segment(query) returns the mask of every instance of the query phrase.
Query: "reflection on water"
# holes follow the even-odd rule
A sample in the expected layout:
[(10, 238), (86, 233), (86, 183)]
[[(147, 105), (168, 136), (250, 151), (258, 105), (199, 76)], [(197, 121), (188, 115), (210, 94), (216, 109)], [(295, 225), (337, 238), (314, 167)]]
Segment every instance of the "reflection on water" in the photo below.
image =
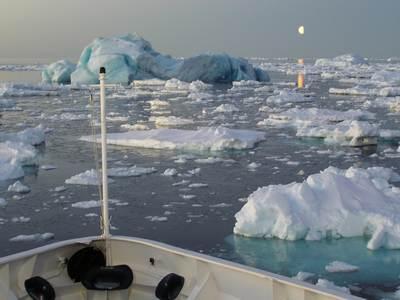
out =
[(304, 63), (304, 59), (300, 58), (299, 60), (298, 58), (298, 64), (302, 66), (303, 66), (303, 68), (302, 70), (298, 72), (297, 81), (297, 86), (300, 90), (301, 89), (305, 87), (305, 76)]
[[(385, 250), (371, 251), (366, 248), (366, 241), (363, 237), (320, 241), (296, 241), (296, 242), (274, 239), (257, 239), (231, 235), (225, 239), (229, 249), (222, 257), (269, 271), (287, 276), (294, 276), (300, 271), (308, 272), (316, 274), (320, 277), (325, 278), (341, 285), (360, 284), (379, 284), (391, 282), (400, 283), (399, 279), (400, 259), (400, 251), (396, 250)], [(355, 265), (359, 267), (359, 271), (350, 273), (330, 273), (325, 270), (326, 265), (335, 260), (342, 261)]]

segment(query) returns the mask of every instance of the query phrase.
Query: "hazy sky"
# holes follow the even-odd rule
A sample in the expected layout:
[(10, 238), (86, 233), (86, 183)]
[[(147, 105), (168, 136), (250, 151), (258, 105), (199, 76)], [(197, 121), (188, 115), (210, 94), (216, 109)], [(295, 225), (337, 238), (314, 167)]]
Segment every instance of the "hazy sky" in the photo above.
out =
[[(156, 50), (178, 56), (188, 56), (206, 51), (224, 52), (247, 57), (327, 57), (352, 52), (371, 57), (381, 57), (400, 56), (400, 0), (0, 0), (0, 58), (46, 58), (55, 59), (67, 57), (76, 60), (85, 45), (98, 36), (120, 35), (130, 32), (136, 32), (151, 42)], [(305, 24), (306, 34), (301, 38), (297, 33), (297, 29), (300, 24)]]

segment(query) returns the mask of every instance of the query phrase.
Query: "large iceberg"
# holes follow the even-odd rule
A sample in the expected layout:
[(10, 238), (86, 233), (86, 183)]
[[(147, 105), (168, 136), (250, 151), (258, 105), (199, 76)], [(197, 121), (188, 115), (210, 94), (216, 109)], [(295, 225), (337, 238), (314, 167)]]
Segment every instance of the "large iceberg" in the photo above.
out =
[[(254, 147), (256, 143), (265, 139), (265, 133), (259, 131), (236, 129), (230, 129), (222, 127), (204, 127), (197, 130), (167, 129), (166, 128), (141, 131), (133, 131), (122, 133), (113, 133), (107, 135), (107, 144), (136, 147), (142, 148), (179, 150), (204, 151), (242, 150)], [(83, 140), (93, 142), (93, 137), (88, 136), (80, 138)], [(100, 143), (100, 137), (95, 140)]]
[(72, 72), (76, 70), (76, 65), (72, 63), (67, 60), (61, 60), (47, 66), (42, 72), (42, 81), (48, 83), (60, 83), (69, 84), (71, 80), (71, 76)]
[(352, 168), (345, 170), (329, 167), (320, 173), (311, 175), (301, 183), (292, 183), (285, 185), (272, 185), (260, 188), (248, 197), (248, 201), (240, 211), (235, 215), (236, 221), (234, 232), (243, 236), (266, 238), (275, 238), (290, 240), (318, 240), (328, 238), (334, 238), (364, 236), (370, 238), (367, 247), (372, 250), (380, 248), (395, 249), (400, 249), (400, 189), (389, 182), (400, 181), (400, 176), (392, 170), (387, 168), (375, 167), (366, 169)]
[[(83, 50), (76, 69), (69, 78), (62, 76), (47, 76), (47, 73), (54, 74), (50, 72), (44, 72), (43, 80), (47, 82), (50, 77), (60, 83), (87, 84), (98, 84), (98, 69), (103, 66), (107, 69), (107, 82), (112, 83), (128, 84), (135, 80), (142, 80), (156, 78), (167, 80), (173, 78), (188, 82), (199, 80), (208, 83), (230, 83), (234, 81), (246, 80), (269, 81), (269, 76), (265, 71), (254, 67), (244, 59), (232, 57), (226, 54), (203, 54), (185, 59), (176, 59), (168, 55), (164, 55), (154, 50), (149, 42), (135, 34), (129, 34), (124, 36), (107, 38), (97, 38)], [(65, 68), (57, 69), (57, 73), (67, 74), (71, 66), (67, 64), (59, 64), (60, 67), (65, 66)]]

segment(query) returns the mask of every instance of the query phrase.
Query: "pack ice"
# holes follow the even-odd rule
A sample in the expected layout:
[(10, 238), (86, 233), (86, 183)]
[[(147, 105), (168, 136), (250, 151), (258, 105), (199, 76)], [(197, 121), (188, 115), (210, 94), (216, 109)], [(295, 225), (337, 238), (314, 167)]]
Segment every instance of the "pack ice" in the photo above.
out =
[(101, 66), (107, 67), (107, 82), (112, 83), (128, 84), (135, 80), (157, 78), (165, 80), (173, 78), (188, 82), (199, 80), (208, 83), (229, 83), (233, 81), (248, 80), (269, 81), (269, 76), (265, 71), (254, 67), (244, 59), (232, 57), (226, 54), (204, 54), (184, 59), (176, 59), (168, 55), (164, 55), (154, 50), (149, 42), (134, 33), (123, 36), (107, 38), (97, 38), (83, 50), (76, 69), (69, 78), (67, 76), (72, 65), (65, 62), (53, 64), (47, 67), (43, 72), (43, 80), (64, 83), (97, 84), (98, 80), (98, 71)]
[(372, 250), (381, 248), (394, 249), (400, 249), (400, 189), (392, 185), (391, 182), (400, 181), (400, 176), (391, 169), (379, 167), (364, 169), (352, 167), (346, 170), (330, 167), (320, 173), (311, 175), (303, 183), (292, 183), (285, 185), (272, 185), (260, 188), (248, 197), (248, 201), (235, 216), (236, 222), (234, 229), (235, 234), (252, 237), (294, 240), (304, 239), (309, 240), (319, 240), (327, 238), (339, 238), (365, 236), (369, 239), (367, 247)]
[[(236, 129), (230, 129), (223, 127), (203, 127), (196, 130), (171, 129), (165, 128), (141, 131), (133, 131), (121, 133), (112, 133), (107, 135), (107, 143), (115, 145), (137, 147), (142, 148), (180, 150), (205, 151), (220, 151), (232, 149), (241, 150), (255, 147), (256, 143), (265, 139), (265, 134), (259, 131)], [(80, 139), (91, 142), (94, 139), (90, 136), (85, 136)], [(100, 142), (100, 138), (96, 138), (96, 142)]]

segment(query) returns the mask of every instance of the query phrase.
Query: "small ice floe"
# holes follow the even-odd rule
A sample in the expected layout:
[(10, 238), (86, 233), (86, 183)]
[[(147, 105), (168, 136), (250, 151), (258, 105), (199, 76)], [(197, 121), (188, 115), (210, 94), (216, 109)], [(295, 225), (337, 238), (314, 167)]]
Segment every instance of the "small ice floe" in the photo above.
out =
[(386, 88), (382, 88), (379, 92), (378, 95), (382, 97), (393, 97), (400, 96), (400, 87), (384, 87)]
[(14, 100), (10, 99), (0, 99), (0, 111), (11, 111), (20, 110), (20, 108), (16, 107), (16, 102)]
[(214, 111), (214, 113), (230, 113), (237, 112), (240, 110), (237, 107), (232, 104), (221, 104), (221, 105), (217, 107)]
[(370, 120), (375, 118), (374, 114), (367, 111), (357, 110), (353, 110), (341, 111), (328, 109), (312, 108), (294, 108), (278, 113), (271, 113), (268, 118), (258, 123), (259, 126), (284, 126), (299, 127), (313, 125), (328, 124), (332, 124), (348, 120)]
[(196, 195), (186, 194), (181, 194), (183, 195), (179, 195), (182, 199), (186, 200), (190, 200), (196, 198)]
[(24, 185), (19, 181), (16, 181), (16, 182), (8, 187), (8, 191), (10, 192), (14, 192), (23, 194), (25, 193), (29, 193), (31, 190), (28, 186)]
[[(67, 184), (86, 185), (99, 185), (101, 182), (101, 176), (96, 170), (92, 169), (91, 169), (73, 176), (70, 178), (65, 180), (66, 185)], [(111, 178), (107, 181), (110, 183), (114, 182)]]
[(68, 189), (64, 186), (59, 186), (54, 188), (54, 192), (57, 192), (58, 193), (66, 191)]
[(167, 80), (165, 83), (164, 88), (168, 90), (189, 90), (189, 83), (181, 81), (175, 78), (174, 78)]
[[(222, 127), (204, 127), (197, 130), (168, 129), (166, 128), (143, 131), (133, 131), (122, 133), (118, 133), (108, 134), (107, 140), (108, 144), (145, 148), (160, 149), (176, 149), (198, 151), (219, 151), (231, 149), (241, 150), (251, 148), (257, 143), (265, 139), (265, 133), (259, 131), (236, 129), (230, 129)], [(93, 138), (90, 136), (84, 136), (81, 140), (92, 142)], [(100, 142), (100, 138), (96, 138), (96, 142)]]
[(368, 249), (374, 250), (379, 248), (400, 249), (400, 190), (389, 182), (400, 181), (400, 176), (392, 170), (387, 168), (375, 167), (366, 169), (352, 168), (345, 170), (329, 167), (320, 173), (311, 175), (301, 183), (292, 183), (285, 185), (272, 185), (260, 188), (249, 196), (247, 202), (239, 212), (235, 215), (236, 221), (234, 232), (243, 236), (266, 238), (276, 238), (288, 240), (319, 240), (327, 238), (338, 238), (365, 236), (369, 238)]
[(189, 184), (188, 187), (191, 188), (203, 188), (208, 187), (208, 184), (202, 183), (191, 183), (193, 184)]
[(378, 142), (379, 130), (379, 126), (371, 124), (365, 121), (344, 121), (336, 124), (328, 124), (317, 126), (306, 126), (298, 128), (296, 135), (300, 137), (304, 137), (323, 138), (326, 143), (338, 144), (359, 147), (357, 146), (376, 145)]
[(314, 277), (315, 275), (316, 274), (312, 273), (300, 271), (301, 272), (298, 272), (296, 276), (293, 277), (294, 279), (302, 281), (306, 281)]
[(261, 166), (261, 164), (256, 162), (253, 162), (249, 164), (248, 163), (247, 167), (249, 170), (250, 171), (254, 171)]
[(12, 83), (4, 83), (0, 85), (0, 97), (32, 97), (39, 96), (43, 97), (50, 96), (58, 96), (61, 90), (66, 88), (60, 86), (44, 84), (38, 84)]
[(168, 217), (164, 216), (146, 216), (145, 219), (149, 220), (151, 222), (164, 222), (168, 221)]
[(373, 74), (371, 78), (371, 81), (378, 82), (376, 83), (387, 85), (400, 85), (400, 72), (391, 71), (381, 70), (383, 71), (378, 71)]
[(225, 208), (233, 206), (231, 205), (233, 204), (223, 203), (219, 203), (217, 204), (209, 205), (210, 208)]
[(359, 267), (343, 262), (339, 261), (334, 261), (325, 266), (325, 269), (326, 271), (331, 273), (350, 272), (355, 272), (359, 270)]
[(32, 218), (21, 216), (19, 217), (14, 217), (10, 220), (14, 223), (26, 223), (30, 221), (31, 219)]
[(84, 215), (86, 216), (84, 217), (91, 217), (89, 218), (94, 217), (98, 217), (98, 214), (94, 213), (88, 213)]
[(35, 233), (37, 234), (25, 235), (19, 235), (14, 237), (9, 240), (12, 242), (38, 242), (50, 240), (54, 238), (54, 234), (52, 233)]
[(110, 115), (106, 117), (106, 120), (110, 122), (125, 122), (129, 120), (129, 117), (123, 116), (114, 115)]
[(189, 184), (191, 182), (188, 180), (183, 180), (172, 184), (172, 186), (180, 186)]
[(318, 279), (316, 286), (328, 289), (333, 290), (350, 294), (350, 292), (349, 288), (343, 287), (338, 286), (336, 285), (332, 282), (325, 279)]
[(266, 104), (278, 104), (297, 103), (309, 102), (313, 101), (313, 99), (309, 97), (305, 97), (303, 94), (292, 91), (286, 90), (282, 90), (278, 95), (274, 95), (267, 98), (266, 102), (268, 103)]
[(0, 197), (0, 207), (5, 207), (7, 205), (7, 201), (3, 198)]
[(330, 94), (342, 95), (361, 96), (375, 96), (379, 95), (380, 90), (376, 88), (370, 88), (359, 86), (354, 86), (356, 87), (348, 88), (330, 88), (329, 91)]
[(157, 99), (153, 100), (147, 102), (150, 104), (152, 110), (161, 109), (162, 109), (166, 108), (170, 106), (170, 104), (169, 102)]
[(179, 173), (178, 172), (175, 168), (169, 168), (165, 170), (162, 174), (164, 176), (175, 176)]
[(88, 120), (90, 116), (86, 114), (76, 114), (69, 112), (63, 112), (65, 113), (49, 115), (43, 114), (39, 117), (42, 119), (46, 119), (52, 121), (81, 121)]
[(165, 127), (172, 126), (180, 126), (192, 124), (195, 122), (191, 119), (187, 119), (174, 116), (169, 116), (167, 117), (161, 116), (159, 117), (150, 117), (149, 121), (153, 122), (158, 126), (167, 126)]
[(34, 146), (39, 145), (45, 142), (45, 130), (43, 126), (39, 124), (39, 126), (32, 128), (28, 128), (16, 133), (0, 133), (0, 140), (5, 141), (10, 141), (12, 142), (25, 144)]
[(122, 123), (121, 128), (129, 130), (137, 131), (144, 130), (149, 130), (149, 127), (147, 125), (143, 124), (123, 124)]
[(53, 165), (41, 165), (41, 166), (40, 168), (47, 171), (53, 170), (58, 168), (57, 167)]
[(101, 202), (96, 200), (87, 200), (89, 201), (84, 201), (73, 203), (71, 206), (75, 208), (89, 209), (90, 208), (100, 207), (101, 206)]
[(345, 54), (332, 58), (320, 58), (316, 60), (315, 65), (315, 66), (322, 67), (347, 68), (356, 65), (366, 65), (367, 63), (366, 59), (361, 56), (357, 54)]
[(218, 157), (210, 157), (206, 158), (203, 158), (195, 159), (194, 162), (200, 164), (207, 164), (224, 163), (234, 163), (235, 161), (231, 159), (225, 159)]
[(136, 177), (144, 175), (153, 173), (157, 171), (158, 170), (152, 167), (150, 168), (136, 167), (138, 166), (131, 166), (133, 167), (125, 168), (124, 167), (118, 168), (112, 168), (108, 169), (108, 173), (107, 173), (109, 177)]

